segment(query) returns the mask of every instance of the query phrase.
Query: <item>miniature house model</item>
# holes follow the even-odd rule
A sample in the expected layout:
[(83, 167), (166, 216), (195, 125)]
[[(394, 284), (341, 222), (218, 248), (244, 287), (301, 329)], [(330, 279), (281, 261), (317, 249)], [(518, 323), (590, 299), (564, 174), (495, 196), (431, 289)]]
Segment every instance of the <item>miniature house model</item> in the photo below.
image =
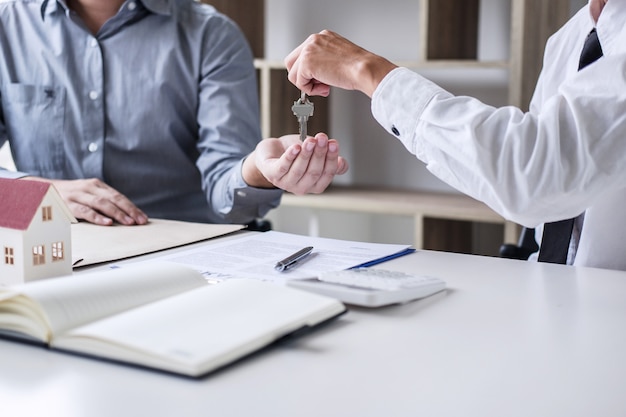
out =
[(71, 241), (71, 223), (77, 222), (51, 183), (16, 179), (0, 179), (0, 285), (12, 285), (49, 277), (72, 274)]

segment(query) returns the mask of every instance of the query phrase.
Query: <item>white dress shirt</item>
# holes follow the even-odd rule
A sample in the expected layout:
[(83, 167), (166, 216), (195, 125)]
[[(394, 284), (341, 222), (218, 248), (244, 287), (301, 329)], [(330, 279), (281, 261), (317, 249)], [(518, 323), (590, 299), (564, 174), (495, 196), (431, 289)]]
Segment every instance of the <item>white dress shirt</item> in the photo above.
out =
[(626, 0), (611, 0), (605, 7), (596, 25), (604, 56), (578, 73), (578, 61), (586, 36), (595, 24), (586, 6), (548, 41), (542, 70), (528, 113), (512, 106), (496, 108), (469, 97), (455, 96), (406, 68), (395, 69), (383, 80), (373, 95), (372, 112), (380, 124), (402, 141), (406, 148), (424, 162), (433, 174), (459, 190), (485, 203), (506, 218), (529, 227), (537, 227), (543, 223), (577, 216), (584, 212), (585, 217), (571, 264), (626, 270), (626, 79)]

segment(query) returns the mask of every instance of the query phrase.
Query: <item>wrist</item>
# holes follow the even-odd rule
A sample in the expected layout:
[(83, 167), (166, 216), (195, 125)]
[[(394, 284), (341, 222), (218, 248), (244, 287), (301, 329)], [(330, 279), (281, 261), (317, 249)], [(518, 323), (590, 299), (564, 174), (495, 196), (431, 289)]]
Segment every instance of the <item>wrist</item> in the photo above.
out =
[(258, 168), (256, 162), (255, 151), (254, 151), (246, 157), (243, 161), (242, 166), (242, 177), (244, 181), (248, 186), (258, 188), (276, 188), (272, 183), (268, 181)]
[(397, 66), (384, 58), (373, 54), (367, 54), (356, 66), (356, 73), (354, 79), (358, 81), (356, 88), (364, 93), (371, 98), (378, 86), (388, 73), (397, 68)]

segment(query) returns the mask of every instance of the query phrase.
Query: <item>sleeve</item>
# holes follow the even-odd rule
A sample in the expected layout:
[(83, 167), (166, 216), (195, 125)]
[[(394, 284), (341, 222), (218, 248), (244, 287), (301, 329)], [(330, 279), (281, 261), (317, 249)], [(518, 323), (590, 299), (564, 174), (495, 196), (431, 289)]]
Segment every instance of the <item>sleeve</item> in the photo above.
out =
[(245, 223), (259, 217), (263, 217), (269, 210), (278, 206), (283, 190), (273, 189), (260, 189), (248, 186), (243, 179), (241, 169), (243, 160), (255, 147), (261, 139), (257, 82), (250, 49), (243, 35), (233, 22), (218, 13), (212, 19), (212, 23), (204, 36), (199, 93), (199, 105), (197, 115), (199, 130), (198, 148), (199, 154), (197, 165), (202, 177), (202, 182), (206, 197), (218, 220), (222, 222)]
[(546, 99), (539, 113), (525, 113), (514, 107), (494, 108), (470, 97), (454, 96), (410, 70), (401, 68), (389, 73), (374, 94), (371, 110), (379, 123), (400, 140), (408, 150), (425, 163), (432, 173), (455, 188), (485, 203), (506, 218), (529, 227), (545, 222), (576, 216), (586, 209), (601, 194), (623, 187), (623, 174), (626, 170), (626, 118), (626, 56), (614, 56), (598, 61), (593, 67), (575, 74), (560, 85), (555, 94)]
[[(0, 178), (9, 179), (14, 179), (21, 178), (28, 175), (22, 172), (10, 170), (5, 166), (5, 162), (1, 157), (0, 159)], [(8, 143), (7, 138), (6, 130), (4, 120), (4, 111), (2, 107), (2, 98), (0, 92), (0, 149)], [(7, 151), (4, 148), (0, 154), (0, 158), (3, 152)]]

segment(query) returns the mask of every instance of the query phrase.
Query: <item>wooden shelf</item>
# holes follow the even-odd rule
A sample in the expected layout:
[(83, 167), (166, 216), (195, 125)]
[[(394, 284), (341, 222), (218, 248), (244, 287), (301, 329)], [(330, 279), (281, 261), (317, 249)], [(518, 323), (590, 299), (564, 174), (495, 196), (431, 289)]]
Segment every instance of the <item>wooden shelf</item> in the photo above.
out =
[(241, 29), (248, 41), (252, 50), (254, 57), (261, 58), (265, 56), (265, 44), (264, 40), (265, 22), (265, 0), (200, 0), (204, 3), (212, 5), (219, 11), (228, 16), (239, 25)]
[(484, 204), (465, 195), (376, 188), (365, 188), (332, 186), (322, 194), (298, 196), (286, 193), (283, 197), (281, 205), (288, 207), (294, 207), (307, 208), (315, 210), (335, 210), (379, 214), (408, 216), (414, 218), (414, 244), (416, 248), (440, 249), (436, 243), (428, 244), (429, 239), (433, 242), (433, 236), (426, 232), (427, 224), (427, 219), (450, 220), (465, 222), (477, 222), (501, 224), (504, 226), (503, 241), (513, 242), (517, 240), (518, 226), (514, 223), (507, 221)]
[(422, 44), (422, 55), (425, 60), (477, 60), (478, 42), (479, 10), (480, 4), (479, 0), (425, 0), (421, 2), (422, 8), (422, 17), (426, 20), (422, 22), (422, 35), (427, 41)]

